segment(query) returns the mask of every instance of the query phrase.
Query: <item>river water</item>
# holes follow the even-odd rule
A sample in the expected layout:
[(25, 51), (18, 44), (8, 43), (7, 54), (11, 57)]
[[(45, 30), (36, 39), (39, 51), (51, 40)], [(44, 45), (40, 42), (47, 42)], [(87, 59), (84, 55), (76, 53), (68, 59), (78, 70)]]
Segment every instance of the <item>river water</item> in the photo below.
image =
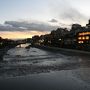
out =
[[(8, 80), (15, 81), (15, 82), (19, 80), (20, 81), (24, 80), (24, 82), (28, 80), (30, 88), (29, 86), (29, 88), (33, 90), (69, 90), (90, 90), (90, 57), (82, 56), (69, 56), (61, 54), (58, 52), (52, 52), (39, 49), (35, 48), (26, 48), (25, 49), (26, 45), (21, 45), (19, 48), (19, 46), (9, 50), (8, 51), (4, 56), (3, 58), (3, 62), (0, 62), (0, 80), (3, 81), (7, 82)], [(37, 88), (33, 87), (36, 85)], [(66, 89), (67, 88), (69, 89)]]

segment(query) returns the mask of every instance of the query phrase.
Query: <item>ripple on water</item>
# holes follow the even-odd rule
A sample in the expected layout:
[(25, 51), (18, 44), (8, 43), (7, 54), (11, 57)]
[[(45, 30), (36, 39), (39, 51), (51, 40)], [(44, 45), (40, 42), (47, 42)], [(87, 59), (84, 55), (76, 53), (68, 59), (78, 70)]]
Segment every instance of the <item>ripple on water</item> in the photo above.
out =
[[(70, 70), (79, 68), (81, 65), (84, 66), (85, 66), (87, 62), (86, 63), (82, 61), (84, 61), (84, 59), (88, 61), (86, 58), (84, 58), (77, 56), (78, 57), (74, 56), (66, 56), (59, 53), (55, 53), (42, 50), (34, 48), (31, 48), (28, 50), (24, 48), (14, 48), (10, 50), (9, 50), (5, 56), (4, 57), (4, 63), (3, 61), (0, 65), (1, 66), (0, 71), (0, 76), (20, 76), (29, 74), (40, 73), (44, 73), (52, 71)], [(84, 64), (84, 65), (81, 64), (85, 63)]]

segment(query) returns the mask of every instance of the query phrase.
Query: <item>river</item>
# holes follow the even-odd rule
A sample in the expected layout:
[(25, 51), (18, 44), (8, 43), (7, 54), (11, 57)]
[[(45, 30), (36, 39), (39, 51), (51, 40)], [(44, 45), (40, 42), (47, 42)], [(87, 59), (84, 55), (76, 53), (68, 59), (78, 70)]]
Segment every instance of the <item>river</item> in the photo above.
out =
[(0, 62), (0, 84), (1, 84), (0, 88), (1, 88), (0, 90), (3, 88), (6, 89), (8, 88), (10, 90), (9, 88), (19, 88), (25, 90), (29, 89), (30, 90), (90, 90), (90, 57), (82, 56), (70, 56), (61, 54), (58, 52), (52, 52), (43, 50), (36, 48), (32, 48), (32, 47), (27, 49), (26, 46), (27, 45), (22, 45), (19, 47), (20, 46), (11, 49), (5, 54), (3, 58), (3, 62)]

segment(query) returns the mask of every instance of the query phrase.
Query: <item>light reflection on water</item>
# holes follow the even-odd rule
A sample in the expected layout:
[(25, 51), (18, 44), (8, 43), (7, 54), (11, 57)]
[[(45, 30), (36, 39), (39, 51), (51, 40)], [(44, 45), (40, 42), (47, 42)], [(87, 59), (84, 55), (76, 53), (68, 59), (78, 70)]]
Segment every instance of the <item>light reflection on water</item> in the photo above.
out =
[(3, 61), (4, 62), (0, 63), (0, 77), (6, 76), (9, 77), (9, 76), (12, 77), (25, 75), (29, 74), (44, 73), (50, 72), (53, 71), (70, 70), (71, 70), (73, 75), (78, 78), (83, 80), (89, 83), (90, 83), (90, 59), (89, 57), (81, 56), (83, 57), (79, 56), (66, 56), (59, 53), (56, 53), (42, 50), (34, 48), (27, 49), (22, 47), (20, 48), (16, 48), (18, 47), (14, 48), (8, 51), (6, 55), (4, 56)]
[(24, 48), (28, 46), (28, 45), (32, 45), (29, 43), (25, 43), (27, 44), (21, 44), (16, 47)]

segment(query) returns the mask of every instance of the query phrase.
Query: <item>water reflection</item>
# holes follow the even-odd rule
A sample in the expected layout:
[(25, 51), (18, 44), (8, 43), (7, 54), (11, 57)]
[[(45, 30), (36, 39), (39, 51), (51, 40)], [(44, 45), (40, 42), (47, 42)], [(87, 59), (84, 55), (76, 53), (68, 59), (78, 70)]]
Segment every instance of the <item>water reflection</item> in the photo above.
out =
[[(59, 53), (46, 51), (35, 48), (25, 49), (26, 45), (23, 47), (19, 47), (13, 48), (9, 50), (8, 51), (4, 56), (3, 58), (3, 62), (0, 63), (0, 79), (6, 79), (8, 82), (7, 78), (9, 78), (9, 79), (14, 77), (17, 82), (15, 83), (18, 83), (18, 81), (24, 78), (24, 80), (29, 80), (29, 82), (25, 85), (29, 84), (29, 86), (36, 87), (36, 83), (39, 87), (43, 86), (42, 87), (46, 85), (46, 87), (50, 86), (51, 84), (51, 88), (53, 86), (57, 87), (56, 88), (55, 90), (59, 87), (59, 89), (57, 90), (60, 90), (62, 86), (63, 87), (65, 88), (61, 90), (67, 90), (65, 89), (71, 90), (90, 90), (90, 88), (88, 89), (86, 89), (86, 85), (88, 87), (90, 87), (90, 56), (72, 56), (64, 55)], [(42, 86), (43, 82), (47, 82), (46, 83)], [(29, 89), (32, 90), (38, 90), (36, 89)], [(53, 90), (53, 89), (54, 88), (50, 89)], [(35, 83), (33, 83), (34, 81)], [(21, 86), (20, 84), (19, 86)], [(6, 83), (5, 84), (6, 86)], [(10, 85), (11, 87), (11, 84)], [(82, 88), (83, 86), (83, 89)]]
[(90, 84), (90, 57), (87, 57), (83, 56), (79, 58), (79, 68), (73, 71), (73, 75), (79, 79), (80, 79), (85, 82), (89, 84)]
[(27, 44), (21, 44), (16, 47), (23, 48), (24, 48), (32, 44), (28, 43), (25, 43)]
[(87, 68), (88, 67), (89, 69), (90, 65), (90, 56), (85, 57), (87, 56), (80, 56), (78, 62), (79, 60), (80, 68)]
[(25, 47), (26, 47), (26, 45), (21, 45), (23, 46), (24, 46), (24, 47), (18, 48), (18, 47), (8, 50), (7, 54), (5, 54), (3, 60), (5, 62), (0, 63), (0, 66), (2, 66), (0, 69), (0, 77), (6, 77), (4, 76), (11, 77), (22, 76), (24, 75), (40, 73), (47, 73), (53, 71), (69, 70), (73, 71), (73, 75), (78, 78), (79, 76), (79, 80), (81, 78), (82, 80), (86, 80), (86, 79), (90, 80), (90, 78), (86, 78), (88, 77), (87, 76), (89, 77), (90, 73), (89, 74), (90, 68), (90, 60), (88, 55), (88, 57), (84, 56), (67, 56), (59, 53), (55, 53), (47, 51), (42, 50), (35, 48), (31, 48), (27, 50)]

